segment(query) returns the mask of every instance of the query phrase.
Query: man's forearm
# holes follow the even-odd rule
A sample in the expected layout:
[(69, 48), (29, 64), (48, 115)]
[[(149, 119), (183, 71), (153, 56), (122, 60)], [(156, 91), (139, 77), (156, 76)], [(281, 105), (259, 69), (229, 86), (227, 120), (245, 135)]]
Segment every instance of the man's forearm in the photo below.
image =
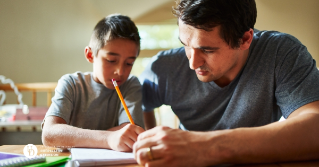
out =
[(162, 126), (158, 126), (142, 133), (138, 136), (138, 140), (134, 145), (134, 155), (140, 165), (155, 164), (149, 157), (148, 150), (152, 149), (152, 155), (160, 165), (169, 164), (174, 164), (176, 166), (207, 166), (223, 164), (264, 163), (290, 161), (297, 161), (304, 160), (319, 159), (319, 133), (318, 129), (319, 125), (319, 101), (304, 105), (289, 115), (287, 120), (281, 122), (277, 122), (259, 127), (240, 128), (227, 130), (219, 130), (207, 132), (185, 131)]
[[(206, 135), (201, 134), (203, 138), (201, 138), (207, 141), (202, 144), (202, 149), (207, 153), (211, 155), (207, 157), (219, 157), (220, 163), (259, 163), (302, 160), (317, 159), (319, 158), (319, 144), (318, 140), (319, 136), (319, 132), (317, 128), (319, 125), (319, 114), (312, 113), (310, 114), (305, 114), (286, 120), (287, 121), (273, 123), (265, 126), (253, 128), (241, 128), (230, 130), (226, 130), (211, 132), (205, 132), (210, 134)], [(208, 163), (215, 165), (216, 161)]]

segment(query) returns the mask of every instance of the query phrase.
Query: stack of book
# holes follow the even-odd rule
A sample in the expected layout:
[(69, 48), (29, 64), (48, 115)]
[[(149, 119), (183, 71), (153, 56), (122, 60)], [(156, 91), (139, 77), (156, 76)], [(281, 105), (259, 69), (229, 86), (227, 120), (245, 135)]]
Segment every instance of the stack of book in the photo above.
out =
[(16, 154), (10, 153), (0, 152), (0, 166), (3, 167), (13, 167), (17, 166), (18, 167), (23, 166), (30, 167), (34, 167), (51, 166), (63, 163), (63, 164), (67, 162), (69, 159), (69, 157), (67, 156), (46, 157), (44, 156), (37, 156), (33, 158), (29, 158), (25, 156), (20, 154)]

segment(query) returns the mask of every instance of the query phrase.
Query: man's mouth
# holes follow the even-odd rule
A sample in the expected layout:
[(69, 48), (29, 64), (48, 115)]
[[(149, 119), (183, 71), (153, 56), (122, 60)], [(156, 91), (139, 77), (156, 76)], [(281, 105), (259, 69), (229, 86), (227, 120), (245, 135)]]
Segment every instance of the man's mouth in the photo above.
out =
[(197, 75), (205, 75), (209, 72), (205, 70), (200, 70), (196, 69), (195, 71)]

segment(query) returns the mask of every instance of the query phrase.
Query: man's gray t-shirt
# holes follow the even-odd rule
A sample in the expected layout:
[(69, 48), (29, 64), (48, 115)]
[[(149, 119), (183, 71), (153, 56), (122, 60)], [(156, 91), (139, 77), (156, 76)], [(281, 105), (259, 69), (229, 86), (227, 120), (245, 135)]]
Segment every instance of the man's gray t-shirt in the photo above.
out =
[[(108, 129), (129, 121), (128, 117), (122, 105), (115, 89), (112, 90), (107, 88), (102, 84), (95, 82), (91, 72), (84, 73), (80, 72), (77, 72), (72, 74), (67, 74), (61, 77), (55, 90), (55, 94), (52, 99), (52, 103), (45, 117), (50, 116), (58, 116), (65, 120), (67, 124), (84, 129), (101, 130), (106, 130)], [(142, 101), (141, 86), (138, 80), (135, 76), (129, 76), (126, 82), (123, 83), (119, 88), (134, 121), (138, 126), (144, 127), (142, 115), (141, 102)]]
[(163, 104), (170, 105), (175, 114), (177, 115), (181, 123), (180, 128), (186, 130), (207, 131), (212, 130), (262, 126), (278, 120), (282, 115), (286, 118), (295, 110), (308, 103), (319, 100), (319, 74), (315, 62), (305, 47), (297, 39), (290, 35), (273, 31), (256, 31), (249, 52), (249, 56), (243, 69), (230, 84), (224, 87), (219, 87), (214, 81), (206, 83), (199, 81), (194, 71), (189, 68), (189, 62), (185, 54), (184, 48), (179, 48), (161, 52), (152, 58), (151, 62), (143, 73), (139, 78), (142, 85), (143, 99), (143, 103), (142, 107), (144, 111), (150, 111)]

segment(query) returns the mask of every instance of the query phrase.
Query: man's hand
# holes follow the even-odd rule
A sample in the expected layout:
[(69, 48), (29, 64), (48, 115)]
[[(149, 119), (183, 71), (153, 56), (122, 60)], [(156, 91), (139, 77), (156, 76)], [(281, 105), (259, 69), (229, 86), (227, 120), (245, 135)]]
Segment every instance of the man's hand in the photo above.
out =
[(140, 133), (144, 132), (144, 129), (138, 126), (130, 124), (127, 124), (123, 125), (123, 124), (118, 127), (120, 128), (114, 131), (113, 132), (112, 128), (108, 130), (112, 131), (110, 135), (107, 138), (108, 143), (111, 149), (118, 151), (127, 152), (131, 152), (133, 148), (133, 144), (137, 141), (137, 138)]
[[(168, 127), (158, 126), (142, 133), (138, 137), (138, 141), (134, 145), (133, 151), (135, 158), (140, 165), (150, 166), (154, 167), (161, 166), (170, 166), (174, 167), (181, 166), (205, 166), (205, 162), (203, 161), (202, 157), (207, 149), (203, 148), (197, 143), (200, 136), (200, 132), (190, 132), (177, 129), (172, 129)], [(151, 147), (151, 152), (153, 160), (149, 159), (149, 156), (147, 152), (149, 147)]]

